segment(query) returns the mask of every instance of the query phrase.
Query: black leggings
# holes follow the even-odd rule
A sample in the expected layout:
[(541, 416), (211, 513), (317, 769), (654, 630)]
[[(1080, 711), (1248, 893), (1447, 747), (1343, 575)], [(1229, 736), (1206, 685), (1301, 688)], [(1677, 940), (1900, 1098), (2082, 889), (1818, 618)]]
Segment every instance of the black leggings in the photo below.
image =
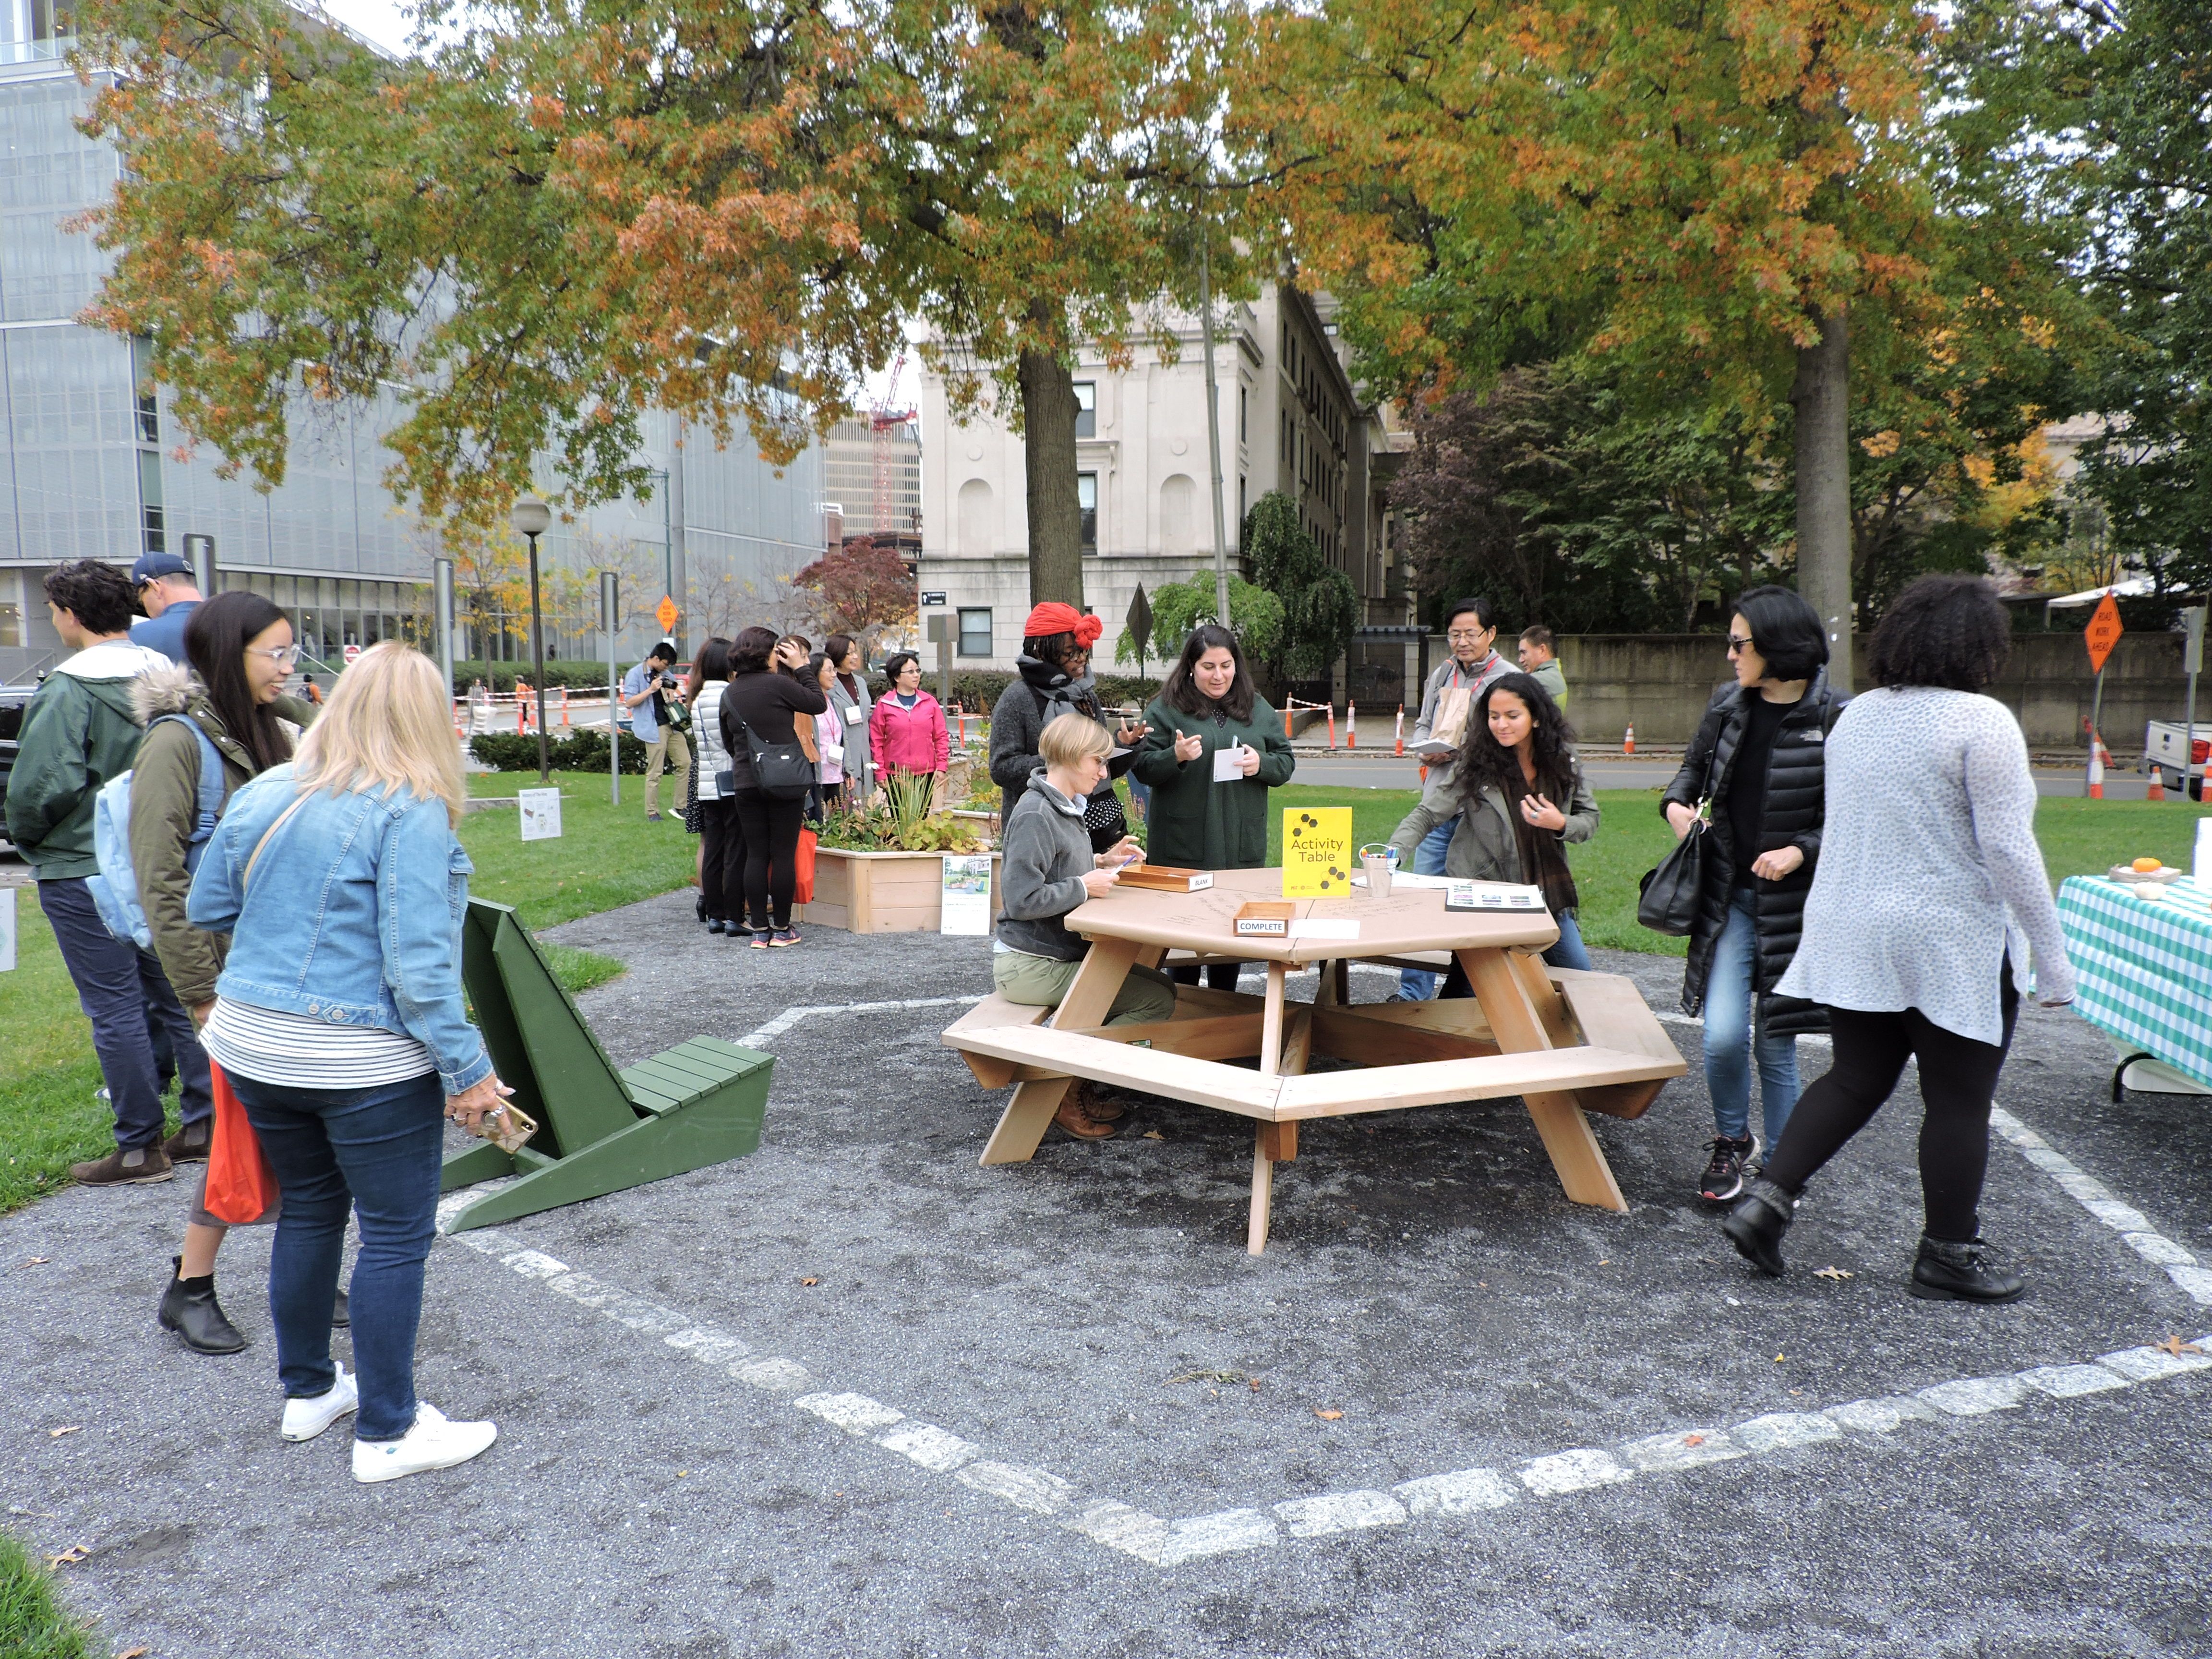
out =
[(734, 800), (726, 798), (698, 802), (702, 838), (702, 891), (708, 916), (728, 921), (740, 920), (744, 903), (745, 839), (739, 824)]
[(1927, 1235), (1940, 1241), (1968, 1242), (1978, 1237), (1978, 1206), (1985, 1178), (1993, 1092), (2014, 1032), (2018, 1000), (2008, 962), (2001, 969), (2002, 1037), (1996, 1046), (1973, 1041), (1934, 1024), (1917, 1010), (1881, 1012), (1828, 1009), (1835, 1060), (1830, 1070), (1805, 1090), (1762, 1174), (1792, 1195), (1872, 1118), (1894, 1090), (1908, 1055), (1917, 1056), (1924, 1115), (1918, 1148)]
[(1186, 964), (1168, 969), (1170, 977), (1177, 983), (1196, 985), (1200, 983), (1201, 972), (1209, 988), (1234, 992), (1237, 988), (1242, 963), (1217, 962), (1205, 964)]
[(750, 926), (756, 931), (788, 927), (796, 878), (796, 850), (807, 799), (775, 799), (756, 788), (741, 787), (735, 792), (736, 817), (744, 843), (743, 890)]

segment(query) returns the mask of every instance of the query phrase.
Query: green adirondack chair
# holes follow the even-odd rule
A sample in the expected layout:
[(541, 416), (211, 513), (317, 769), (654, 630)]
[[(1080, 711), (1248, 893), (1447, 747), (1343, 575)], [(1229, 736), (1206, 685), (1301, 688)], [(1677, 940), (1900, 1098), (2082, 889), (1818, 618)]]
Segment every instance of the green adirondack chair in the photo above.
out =
[(475, 1017), (500, 1078), (515, 1090), (514, 1101), (541, 1125), (532, 1140), (512, 1157), (488, 1141), (449, 1156), (443, 1164), (441, 1192), (519, 1171), (521, 1178), (466, 1206), (449, 1224), (456, 1231), (501, 1223), (749, 1154), (759, 1146), (773, 1056), (712, 1037), (696, 1037), (618, 1073), (510, 906), (471, 898), (465, 922), (463, 973)]

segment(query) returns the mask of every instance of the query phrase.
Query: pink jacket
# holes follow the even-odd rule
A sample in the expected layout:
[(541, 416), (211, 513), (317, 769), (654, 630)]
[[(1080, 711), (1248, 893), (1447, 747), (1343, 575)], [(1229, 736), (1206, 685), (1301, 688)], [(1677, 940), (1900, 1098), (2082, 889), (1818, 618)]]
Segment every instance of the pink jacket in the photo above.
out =
[(887, 694), (873, 704), (870, 718), (871, 757), (879, 771), (896, 770), (914, 773), (943, 772), (949, 767), (950, 736), (942, 708), (933, 696), (924, 690), (910, 711), (900, 705), (895, 695)]

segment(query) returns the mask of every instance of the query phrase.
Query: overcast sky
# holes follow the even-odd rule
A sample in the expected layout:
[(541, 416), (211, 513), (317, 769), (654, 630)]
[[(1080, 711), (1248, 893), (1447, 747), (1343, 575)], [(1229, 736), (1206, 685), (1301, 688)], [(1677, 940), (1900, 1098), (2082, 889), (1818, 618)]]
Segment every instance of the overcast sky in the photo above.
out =
[(323, 9), (339, 21), (381, 46), (396, 52), (403, 52), (413, 22), (399, 0), (319, 0)]

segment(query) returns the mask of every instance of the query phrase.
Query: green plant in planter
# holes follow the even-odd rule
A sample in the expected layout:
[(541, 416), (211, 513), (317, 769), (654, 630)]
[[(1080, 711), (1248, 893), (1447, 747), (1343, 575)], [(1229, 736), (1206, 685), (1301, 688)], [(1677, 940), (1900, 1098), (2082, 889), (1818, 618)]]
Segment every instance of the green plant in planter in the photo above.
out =
[(894, 773), (884, 778), (880, 799), (862, 810), (827, 815), (817, 830), (820, 846), (839, 850), (970, 853), (983, 850), (988, 843), (973, 822), (931, 813), (934, 779), (929, 775)]

